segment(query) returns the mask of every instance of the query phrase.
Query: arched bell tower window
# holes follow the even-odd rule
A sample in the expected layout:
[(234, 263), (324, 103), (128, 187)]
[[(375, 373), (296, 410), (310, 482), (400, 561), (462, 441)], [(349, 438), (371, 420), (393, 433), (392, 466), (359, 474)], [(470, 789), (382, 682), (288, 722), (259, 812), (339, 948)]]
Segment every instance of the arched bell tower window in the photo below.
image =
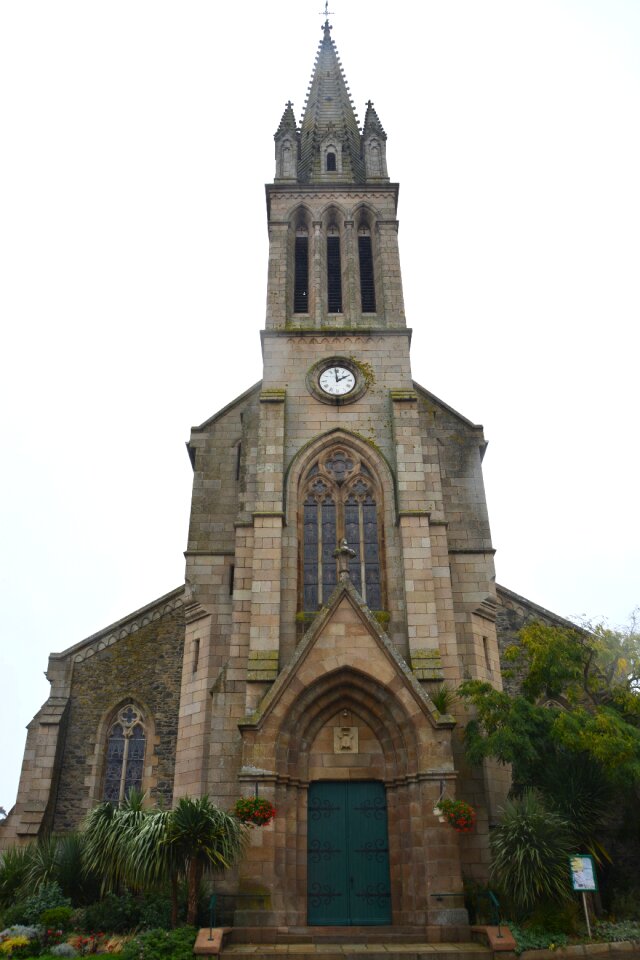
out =
[(327, 172), (335, 172), (337, 169), (337, 163), (336, 156), (335, 152), (331, 151), (326, 154), (326, 168)]
[(121, 803), (132, 789), (142, 789), (146, 740), (144, 716), (139, 708), (130, 702), (119, 710), (107, 734), (106, 753), (103, 800), (113, 803)]
[(295, 241), (294, 272), (294, 313), (301, 313), (305, 314), (309, 312), (309, 241), (308, 232), (305, 227), (299, 227), (296, 231)]
[(340, 540), (344, 538), (355, 554), (349, 565), (350, 580), (371, 609), (382, 610), (381, 526), (379, 522), (380, 496), (378, 485), (369, 468), (355, 451), (340, 445), (319, 456), (307, 472), (301, 487), (302, 519), (302, 606), (304, 611), (315, 611), (326, 602), (337, 583), (337, 563), (334, 553)]
[(363, 313), (376, 313), (376, 306), (373, 253), (371, 233), (368, 227), (360, 227), (358, 234), (358, 244), (361, 300), (361, 308)]
[(340, 235), (337, 227), (331, 225), (327, 230), (327, 307), (329, 313), (342, 313), (342, 289)]

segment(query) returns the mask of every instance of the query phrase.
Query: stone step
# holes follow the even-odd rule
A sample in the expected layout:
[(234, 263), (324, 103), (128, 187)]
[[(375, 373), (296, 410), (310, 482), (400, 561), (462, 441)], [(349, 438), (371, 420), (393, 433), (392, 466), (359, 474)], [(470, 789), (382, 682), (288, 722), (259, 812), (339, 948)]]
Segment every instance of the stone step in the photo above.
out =
[(241, 960), (255, 958), (274, 960), (335, 960), (491, 960), (493, 953), (489, 948), (472, 942), (446, 943), (419, 943), (393, 942), (372, 944), (364, 940), (360, 942), (311, 944), (313, 943), (279, 943), (275, 944), (257, 943), (241, 943), (225, 945), (222, 952), (223, 960), (234, 958)]
[(470, 942), (470, 927), (438, 926), (427, 927), (378, 925), (358, 926), (335, 926), (291, 927), (233, 927), (231, 932), (225, 943), (230, 944), (253, 944), (258, 943), (285, 944), (312, 944), (323, 945), (357, 943), (361, 944), (394, 943), (410, 944), (427, 943), (441, 943), (446, 936), (446, 943)]

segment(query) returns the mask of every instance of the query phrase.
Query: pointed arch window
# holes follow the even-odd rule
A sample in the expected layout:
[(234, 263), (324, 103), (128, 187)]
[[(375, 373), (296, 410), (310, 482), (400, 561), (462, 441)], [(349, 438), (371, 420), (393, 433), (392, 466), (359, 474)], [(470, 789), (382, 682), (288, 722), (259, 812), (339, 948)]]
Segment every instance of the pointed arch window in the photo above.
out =
[(376, 313), (376, 307), (373, 254), (371, 233), (368, 228), (360, 228), (358, 238), (359, 267), (360, 277), (361, 309), (363, 313)]
[(113, 803), (121, 803), (132, 789), (142, 789), (146, 743), (145, 723), (143, 713), (135, 704), (129, 703), (120, 709), (107, 734), (105, 771), (103, 799)]
[(326, 170), (329, 172), (335, 172), (337, 169), (337, 163), (336, 156), (335, 152), (329, 151), (326, 155)]
[(342, 313), (342, 288), (341, 265), (340, 236), (337, 228), (331, 226), (327, 232), (327, 304), (329, 313)]
[(302, 603), (304, 611), (315, 611), (327, 601), (337, 583), (337, 563), (334, 553), (339, 541), (344, 538), (355, 554), (349, 565), (350, 580), (371, 609), (382, 610), (381, 527), (379, 522), (380, 496), (377, 484), (368, 467), (356, 453), (340, 446), (320, 456), (307, 473), (302, 488)]
[(295, 246), (294, 279), (294, 313), (308, 313), (309, 309), (309, 243), (308, 232), (304, 227), (296, 229)]

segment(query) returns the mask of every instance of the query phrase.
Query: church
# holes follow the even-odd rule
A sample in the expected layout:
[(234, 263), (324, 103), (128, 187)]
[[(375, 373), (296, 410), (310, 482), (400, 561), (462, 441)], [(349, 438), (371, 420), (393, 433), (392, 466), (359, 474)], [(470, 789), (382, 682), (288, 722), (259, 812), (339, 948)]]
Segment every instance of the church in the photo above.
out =
[[(0, 847), (77, 827), (95, 802), (121, 800), (133, 785), (164, 806), (204, 793), (226, 810), (241, 796), (261, 795), (274, 803), (278, 814), (268, 826), (252, 829), (245, 857), (223, 888), (237, 897), (234, 923), (254, 928), (381, 925), (448, 930), (449, 939), (461, 937), (467, 922), (462, 879), (486, 880), (489, 862), (489, 830), (509, 789), (509, 771), (495, 763), (472, 769), (464, 760), (465, 707), (457, 700), (443, 713), (433, 703), (444, 682), (453, 690), (467, 677), (502, 685), (500, 649), (530, 617), (563, 621), (495, 583), (494, 554), (482, 476), (484, 431), (413, 380), (398, 247), (398, 187), (387, 171), (385, 130), (370, 100), (360, 130), (329, 22), (325, 22), (301, 118), (287, 103), (275, 135), (275, 176), (266, 187), (269, 249), (266, 321), (261, 336), (264, 377), (191, 432), (188, 448), (194, 474), (184, 585), (49, 659), (50, 697), (30, 723), (16, 805), (0, 828)], [(474, 832), (459, 835), (433, 811), (443, 797), (465, 799), (478, 812)]]

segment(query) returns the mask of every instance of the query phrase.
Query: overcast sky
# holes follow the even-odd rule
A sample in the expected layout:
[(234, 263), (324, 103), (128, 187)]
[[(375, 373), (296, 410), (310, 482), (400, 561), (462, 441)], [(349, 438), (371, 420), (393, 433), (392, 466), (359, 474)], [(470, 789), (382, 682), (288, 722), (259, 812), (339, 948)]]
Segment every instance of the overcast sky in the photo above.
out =
[[(321, 32), (320, 0), (215, 5), (212, 0), (1, 0), (0, 19), (0, 318), (2, 325), (2, 510), (0, 694), (1, 729), (0, 804), (10, 808), (16, 793), (26, 725), (47, 696), (46, 659), (181, 584), (192, 478), (185, 446), (191, 424), (200, 423), (260, 378), (267, 267), (264, 185), (274, 174), (273, 134), (289, 97), (299, 118)], [(640, 601), (638, 495), (638, 328), (640, 317), (640, 4), (635, 0), (396, 0), (334, 0), (333, 33), (360, 118), (370, 97), (387, 132), (389, 176), (400, 183), (400, 243), (408, 324), (413, 328), (412, 360), (414, 379), (486, 430), (485, 476), (499, 582), (564, 616), (606, 617), (618, 625)]]

